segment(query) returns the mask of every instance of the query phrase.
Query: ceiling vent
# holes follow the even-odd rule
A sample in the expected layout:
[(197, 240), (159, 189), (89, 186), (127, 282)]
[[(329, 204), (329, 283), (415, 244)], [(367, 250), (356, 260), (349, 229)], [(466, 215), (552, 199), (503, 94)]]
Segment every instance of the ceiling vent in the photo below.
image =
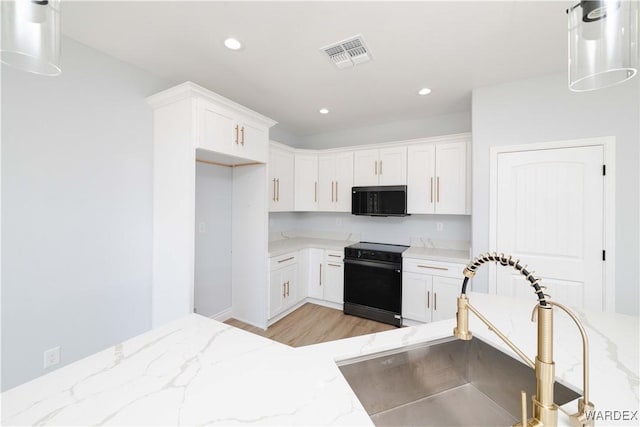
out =
[(348, 39), (335, 43), (329, 45), (321, 48), (328, 56), (332, 63), (334, 63), (338, 69), (348, 68), (371, 60), (371, 54), (361, 35), (357, 35)]

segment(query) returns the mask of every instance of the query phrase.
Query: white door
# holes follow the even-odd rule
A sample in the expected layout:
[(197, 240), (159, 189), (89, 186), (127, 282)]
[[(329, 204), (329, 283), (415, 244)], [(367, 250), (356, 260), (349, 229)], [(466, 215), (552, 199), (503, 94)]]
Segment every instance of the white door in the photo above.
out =
[(424, 322), (431, 322), (431, 292), (433, 276), (425, 274), (421, 274), (405, 272), (402, 279), (402, 314), (403, 318)]
[(344, 290), (344, 266), (342, 262), (337, 262), (327, 261), (324, 265), (323, 277), (324, 293), (324, 299), (331, 302), (342, 304), (344, 300), (343, 296)]
[(294, 187), (294, 202), (296, 211), (316, 211), (318, 206), (318, 157), (314, 154), (302, 154), (296, 153), (294, 157), (295, 180)]
[(457, 310), (457, 298), (459, 297), (461, 290), (461, 279), (457, 278), (434, 276), (432, 290), (433, 294), (432, 305), (432, 321), (436, 321), (455, 318)]
[[(535, 276), (543, 278), (541, 284), (547, 287), (546, 292), (556, 301), (576, 307), (598, 310), (604, 310), (602, 251), (604, 247), (603, 232), (603, 146), (598, 146), (540, 150), (498, 154), (496, 216), (496, 250), (520, 258), (523, 265), (528, 263), (530, 271), (535, 270)], [(525, 296), (533, 300), (532, 290), (522, 276), (512, 269), (498, 266), (496, 270), (496, 281), (495, 288), (498, 294)]]
[(465, 214), (466, 206), (466, 142), (455, 143), (439, 144), (436, 147), (436, 170), (435, 185), (436, 203), (435, 212), (442, 214)]
[(354, 154), (354, 186), (373, 186), (378, 185), (378, 149), (372, 150), (357, 150)]
[(379, 150), (379, 160), (378, 164), (379, 184), (382, 185), (406, 185), (407, 181), (406, 165), (407, 163), (407, 149), (406, 145), (401, 147), (397, 147), (382, 149)]
[(335, 210), (339, 212), (351, 212), (351, 201), (353, 182), (353, 169), (353, 152), (348, 152), (344, 153), (340, 153), (335, 155)]
[(321, 211), (333, 211), (335, 208), (334, 199), (335, 201), (335, 181), (334, 177), (335, 173), (335, 158), (333, 154), (322, 154), (318, 156), (318, 209)]
[(434, 213), (435, 199), (435, 144), (422, 144), (408, 147), (407, 190), (407, 211), (411, 214), (421, 214)]

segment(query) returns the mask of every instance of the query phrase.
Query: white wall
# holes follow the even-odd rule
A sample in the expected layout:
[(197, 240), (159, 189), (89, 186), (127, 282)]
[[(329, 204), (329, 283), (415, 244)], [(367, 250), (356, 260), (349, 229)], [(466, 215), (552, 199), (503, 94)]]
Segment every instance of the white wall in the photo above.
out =
[[(346, 213), (308, 212), (299, 212), (295, 213), (269, 213), (269, 232), (298, 231), (331, 232), (343, 232), (359, 234), (361, 241), (409, 245), (411, 237), (426, 237), (436, 240), (446, 240), (469, 241), (471, 234), (471, 220), (469, 216), (461, 215), (413, 215), (405, 217), (379, 217), (357, 216)], [(443, 231), (436, 231), (436, 222), (441, 222), (443, 226)]]
[[(572, 93), (567, 88), (565, 73), (474, 90), (472, 104), (473, 127), (472, 162), (473, 172), (472, 214), (473, 246), (475, 255), (488, 250), (489, 180), (489, 150), (491, 146), (511, 145), (604, 136), (615, 136), (616, 140), (616, 273), (616, 312), (638, 314), (639, 240), (640, 217), (638, 187), (639, 180), (640, 122), (640, 77), (622, 84), (590, 93)], [(477, 290), (487, 290), (487, 273), (486, 268), (474, 278), (472, 287)]]
[[(232, 300), (231, 254), (232, 190), (233, 179), (232, 168), (197, 162), (196, 166), (195, 241), (195, 277), (194, 302), (197, 313), (207, 316), (213, 316), (231, 308)], [(204, 230), (200, 229), (200, 224), (204, 224)]]
[[(469, 112), (427, 117), (420, 119), (396, 121), (369, 126), (348, 129), (307, 136), (299, 136), (296, 144), (290, 144), (283, 139), (278, 139), (278, 135), (272, 134), (271, 138), (299, 148), (318, 149), (396, 141), (435, 136), (467, 132), (471, 131), (471, 116)], [(282, 135), (284, 139), (288, 135)]]
[(5, 390), (44, 373), (42, 351), (61, 345), (61, 366), (88, 355), (149, 329), (151, 324), (152, 198), (152, 112), (143, 98), (171, 85), (147, 73), (64, 37), (63, 42), (63, 74), (55, 78), (41, 77), (2, 66), (2, 389)]

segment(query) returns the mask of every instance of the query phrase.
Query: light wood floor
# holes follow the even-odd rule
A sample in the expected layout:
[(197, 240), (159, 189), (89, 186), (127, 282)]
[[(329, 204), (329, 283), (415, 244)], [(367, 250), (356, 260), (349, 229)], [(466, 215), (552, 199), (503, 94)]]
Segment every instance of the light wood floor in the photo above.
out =
[(269, 327), (266, 331), (234, 319), (228, 319), (225, 323), (290, 346), (297, 347), (384, 331), (396, 329), (394, 326), (345, 314), (341, 311), (313, 304), (307, 303), (289, 315)]

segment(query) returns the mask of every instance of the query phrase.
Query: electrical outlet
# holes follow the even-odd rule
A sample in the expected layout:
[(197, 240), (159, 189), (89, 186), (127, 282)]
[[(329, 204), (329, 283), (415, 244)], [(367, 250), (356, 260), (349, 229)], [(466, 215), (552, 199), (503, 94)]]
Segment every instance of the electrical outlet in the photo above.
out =
[(439, 232), (443, 231), (443, 223), (441, 222), (437, 222), (436, 225), (436, 230)]
[(55, 365), (59, 364), (60, 360), (60, 347), (58, 346), (53, 348), (49, 349), (44, 352), (44, 367), (45, 369)]
[(200, 222), (199, 225), (199, 232), (202, 233), (206, 233), (206, 223), (204, 222)]

